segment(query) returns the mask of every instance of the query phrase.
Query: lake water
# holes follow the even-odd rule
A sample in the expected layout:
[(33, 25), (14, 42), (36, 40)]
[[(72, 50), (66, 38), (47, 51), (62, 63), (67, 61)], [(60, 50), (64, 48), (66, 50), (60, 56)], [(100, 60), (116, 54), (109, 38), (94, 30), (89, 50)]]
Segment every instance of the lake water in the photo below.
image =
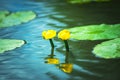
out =
[[(21, 47), (10, 51), (5, 52), (5, 53), (0, 55), (0, 80), (120, 80), (120, 60), (118, 59), (111, 59), (107, 60), (100, 58), (96, 57), (92, 52), (94, 46), (97, 44), (101, 43), (103, 41), (93, 41), (81, 40), (83, 41), (70, 40), (68, 41), (70, 48), (70, 53), (69, 60), (68, 60), (73, 66), (72, 71), (71, 73), (67, 73), (62, 70), (59, 68), (59, 64), (55, 65), (56, 64), (49, 64), (45, 63), (45, 60), (51, 52), (51, 49), (49, 41), (47, 40), (42, 39), (41, 34), (43, 30), (53, 29), (57, 31), (67, 28), (78, 26), (93, 24), (100, 24), (104, 23), (109, 24), (116, 24), (120, 22), (120, 11), (119, 6), (120, 8), (119, 2), (114, 1), (106, 3), (93, 3), (77, 5), (68, 3), (64, 0), (0, 0), (0, 10), (8, 10), (12, 12), (28, 10), (30, 10), (34, 11), (37, 15), (37, 17), (33, 20), (27, 23), (8, 28), (0, 29), (0, 38), (19, 39), (26, 40), (27, 43)], [(53, 57), (59, 59), (60, 63), (60, 64), (65, 63), (65, 49), (63, 41), (59, 40), (57, 37), (52, 41), (54, 41), (55, 47), (55, 55), (57, 55)]]

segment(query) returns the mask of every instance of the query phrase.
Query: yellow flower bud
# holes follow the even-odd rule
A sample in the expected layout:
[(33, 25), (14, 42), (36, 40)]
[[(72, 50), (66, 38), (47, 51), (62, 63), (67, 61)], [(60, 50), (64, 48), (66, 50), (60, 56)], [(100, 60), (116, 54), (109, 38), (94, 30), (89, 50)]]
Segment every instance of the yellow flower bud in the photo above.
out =
[(50, 39), (51, 39), (56, 36), (56, 31), (54, 30), (47, 30), (42, 32), (42, 37), (47, 40)]
[(65, 63), (61, 64), (61, 70), (67, 73), (71, 73), (72, 72), (73, 64), (68, 63)]
[(68, 40), (70, 37), (70, 32), (67, 30), (65, 29), (61, 31), (58, 33), (58, 38), (62, 39), (63, 40)]

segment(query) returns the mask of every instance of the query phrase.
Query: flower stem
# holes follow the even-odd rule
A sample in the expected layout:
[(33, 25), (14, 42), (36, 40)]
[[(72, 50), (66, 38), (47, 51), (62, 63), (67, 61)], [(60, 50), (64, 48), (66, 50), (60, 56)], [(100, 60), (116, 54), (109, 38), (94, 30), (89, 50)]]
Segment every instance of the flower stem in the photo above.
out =
[(67, 40), (64, 40), (66, 51), (66, 53), (65, 62), (68, 63), (69, 51), (69, 46)]
[(52, 49), (51, 47), (51, 54), (50, 55), (52, 59), (54, 55), (54, 44), (52, 40), (53, 39), (49, 39)]

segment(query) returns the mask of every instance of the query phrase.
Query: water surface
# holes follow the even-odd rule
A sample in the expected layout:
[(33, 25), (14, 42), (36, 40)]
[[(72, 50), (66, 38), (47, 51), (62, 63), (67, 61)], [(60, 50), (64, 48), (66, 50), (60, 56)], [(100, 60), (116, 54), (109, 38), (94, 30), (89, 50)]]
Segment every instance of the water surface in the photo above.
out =
[[(81, 41), (69, 40), (70, 49), (70, 53), (69, 62), (73, 64), (73, 71), (70, 73), (66, 73), (59, 69), (58, 65), (46, 64), (45, 62), (45, 58), (50, 54), (51, 50), (50, 46), (49, 41), (45, 40), (43, 40), (41, 36), (41, 32), (44, 30), (53, 29), (59, 31), (59, 30), (72, 27), (77, 26), (93, 24), (99, 24), (103, 23), (110, 24), (115, 24), (120, 22), (120, 12), (119, 7), (120, 7), (118, 2), (100, 3), (96, 3), (77, 5), (67, 3), (63, 0), (0, 0), (0, 10), (8, 10), (12, 12), (28, 10), (32, 10), (33, 11), (37, 14), (37, 18), (27, 23), (7, 28), (1, 29), (0, 30), (0, 38), (19, 39), (26, 40), (27, 44), (19, 48), (13, 49), (15, 50), (8, 51), (3, 54), (0, 55), (0, 80), (120, 80), (120, 75), (119, 77), (120, 71), (120, 60), (118, 59), (113, 59), (107, 60), (99, 58), (92, 54), (92, 50), (95, 45), (100, 43), (103, 41)], [(64, 63), (65, 57), (65, 49), (63, 41), (60, 40), (56, 38), (54, 39), (55, 47), (55, 58), (58, 58), (60, 61), (60, 63)]]

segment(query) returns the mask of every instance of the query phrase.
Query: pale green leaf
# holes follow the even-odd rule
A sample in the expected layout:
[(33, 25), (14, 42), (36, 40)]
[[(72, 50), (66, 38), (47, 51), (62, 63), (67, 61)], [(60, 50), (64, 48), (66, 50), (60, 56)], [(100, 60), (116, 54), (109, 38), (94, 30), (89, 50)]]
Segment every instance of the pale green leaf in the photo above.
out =
[(93, 51), (94, 54), (99, 57), (108, 59), (113, 58), (120, 58), (120, 38), (117, 38), (115, 39), (103, 42), (100, 44), (96, 45)]
[(36, 14), (34, 12), (30, 11), (24, 11), (12, 13), (10, 13), (7, 11), (0, 11), (0, 28), (5, 27), (14, 26), (15, 25), (19, 25), (19, 24), (27, 22), (35, 18), (36, 16)]
[(81, 26), (68, 29), (71, 33), (71, 37), (72, 39), (83, 40), (98, 40), (107, 39), (111, 39), (120, 37), (120, 24), (110, 25), (104, 24), (100, 24), (102, 25), (93, 25)]
[(9, 50), (15, 49), (17, 47), (21, 47), (25, 42), (23, 40), (19, 40), (9, 39), (0, 39), (0, 53), (2, 53)]

